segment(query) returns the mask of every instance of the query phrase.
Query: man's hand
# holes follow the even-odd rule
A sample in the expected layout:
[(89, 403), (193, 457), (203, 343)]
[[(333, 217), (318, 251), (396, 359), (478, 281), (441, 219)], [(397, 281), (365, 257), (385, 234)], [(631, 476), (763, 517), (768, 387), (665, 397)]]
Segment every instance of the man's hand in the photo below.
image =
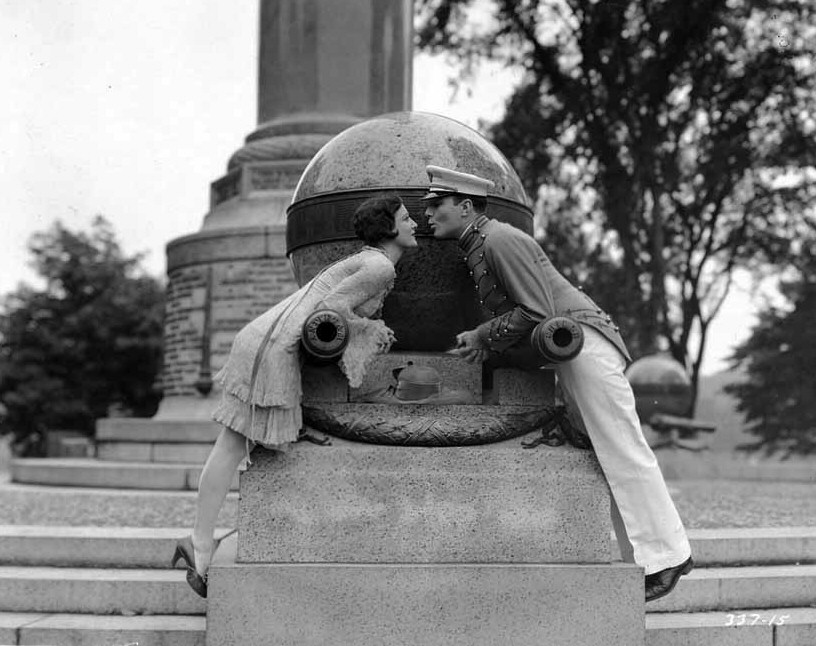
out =
[(487, 347), (483, 344), (475, 330), (471, 330), (460, 333), (456, 336), (456, 347), (448, 352), (465, 359), (470, 363), (477, 362), (483, 362), (487, 357)]

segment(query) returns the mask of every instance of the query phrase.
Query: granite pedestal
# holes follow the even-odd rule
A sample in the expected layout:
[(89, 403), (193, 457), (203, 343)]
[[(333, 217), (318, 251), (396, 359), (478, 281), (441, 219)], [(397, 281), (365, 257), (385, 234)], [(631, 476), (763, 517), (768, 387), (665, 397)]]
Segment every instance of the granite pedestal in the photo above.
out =
[(300, 442), (285, 454), (255, 450), (250, 468), (242, 474), (238, 534), (223, 544), (210, 570), (207, 646), (329, 645), (333, 646), (530, 645), (634, 646), (644, 642), (643, 569), (610, 561), (608, 489), (592, 452), (563, 447), (522, 448), (519, 438), (482, 446), (435, 448), (367, 445), (335, 439), (330, 447)]

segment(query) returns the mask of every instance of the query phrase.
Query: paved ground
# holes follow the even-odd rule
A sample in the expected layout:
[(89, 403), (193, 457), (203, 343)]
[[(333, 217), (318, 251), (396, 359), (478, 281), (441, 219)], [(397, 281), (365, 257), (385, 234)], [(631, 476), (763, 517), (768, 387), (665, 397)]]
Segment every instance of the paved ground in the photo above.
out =
[(679, 512), (687, 526), (691, 528), (745, 527), (816, 526), (816, 483), (709, 480), (697, 481), (672, 481), (668, 483)]
[[(57, 488), (0, 483), (0, 524), (63, 525), (154, 527), (183, 527), (192, 525), (195, 513), (196, 498), (194, 492), (160, 492), (121, 490)], [(230, 494), (222, 510), (218, 524), (222, 527), (234, 527), (237, 505), (237, 494)]]
[[(0, 482), (0, 524), (33, 524), (154, 527), (191, 526), (195, 513), (195, 494), (190, 492), (155, 492), (95, 490), (13, 485)], [(816, 484), (788, 482), (712, 481), (670, 481), (669, 486), (682, 517), (689, 528), (799, 526), (816, 526)], [(219, 517), (219, 527), (234, 527), (238, 496), (230, 494)]]

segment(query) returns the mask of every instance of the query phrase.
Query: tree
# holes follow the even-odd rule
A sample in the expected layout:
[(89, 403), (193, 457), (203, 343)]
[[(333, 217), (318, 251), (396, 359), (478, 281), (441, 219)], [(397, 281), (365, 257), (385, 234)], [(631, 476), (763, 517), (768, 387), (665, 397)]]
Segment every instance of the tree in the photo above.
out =
[(816, 364), (816, 256), (811, 255), (808, 264), (797, 279), (783, 282), (781, 290), (791, 304), (790, 310), (771, 307), (762, 312), (750, 338), (736, 349), (732, 357), (733, 367), (744, 366), (747, 372), (745, 381), (727, 385), (725, 391), (738, 397), (738, 410), (745, 414), (749, 432), (758, 438), (756, 442), (737, 447), (749, 451), (764, 450), (768, 455), (783, 450), (787, 455), (816, 453)]
[[(687, 0), (517, 0), (422, 0), (418, 6), (418, 46), (434, 52), (446, 52), (461, 63), (465, 82), (481, 60), (493, 60), (522, 71), (522, 81), (509, 97), (503, 119), (488, 128), (489, 135), (515, 166), (549, 228), (569, 237), (578, 224), (596, 229), (583, 252), (596, 263), (596, 272), (583, 263), (575, 273), (586, 275), (587, 288), (617, 318), (636, 357), (665, 346), (689, 370), (695, 394), (709, 326), (728, 294), (733, 271), (740, 266), (758, 272), (770, 264), (785, 265), (804, 236), (814, 237), (806, 225), (816, 199), (816, 119), (816, 27), (812, 5), (804, 0)], [(545, 238), (544, 249), (558, 257), (559, 249)], [(472, 15), (476, 4), (488, 9), (477, 21)]]
[(58, 222), (48, 231), (33, 235), (29, 243), (34, 266), (46, 284), (42, 290), (23, 285), (5, 298), (0, 316), (0, 400), (7, 410), (3, 428), (21, 438), (31, 435), (44, 436), (48, 429), (66, 428), (92, 432), (95, 419), (106, 416), (110, 405), (120, 406), (136, 415), (152, 415), (159, 398), (152, 388), (161, 361), (163, 286), (139, 271), (140, 255), (125, 257), (110, 225), (103, 217), (96, 217), (90, 233), (73, 232)]

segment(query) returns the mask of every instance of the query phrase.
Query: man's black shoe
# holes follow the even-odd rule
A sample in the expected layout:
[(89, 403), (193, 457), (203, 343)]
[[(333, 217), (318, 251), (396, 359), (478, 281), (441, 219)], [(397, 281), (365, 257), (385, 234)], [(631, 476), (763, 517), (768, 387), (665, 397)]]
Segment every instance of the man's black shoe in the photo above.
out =
[(653, 601), (669, 594), (673, 589), (681, 576), (687, 574), (693, 569), (694, 563), (691, 556), (685, 561), (677, 566), (665, 569), (645, 577), (645, 598), (646, 602)]

